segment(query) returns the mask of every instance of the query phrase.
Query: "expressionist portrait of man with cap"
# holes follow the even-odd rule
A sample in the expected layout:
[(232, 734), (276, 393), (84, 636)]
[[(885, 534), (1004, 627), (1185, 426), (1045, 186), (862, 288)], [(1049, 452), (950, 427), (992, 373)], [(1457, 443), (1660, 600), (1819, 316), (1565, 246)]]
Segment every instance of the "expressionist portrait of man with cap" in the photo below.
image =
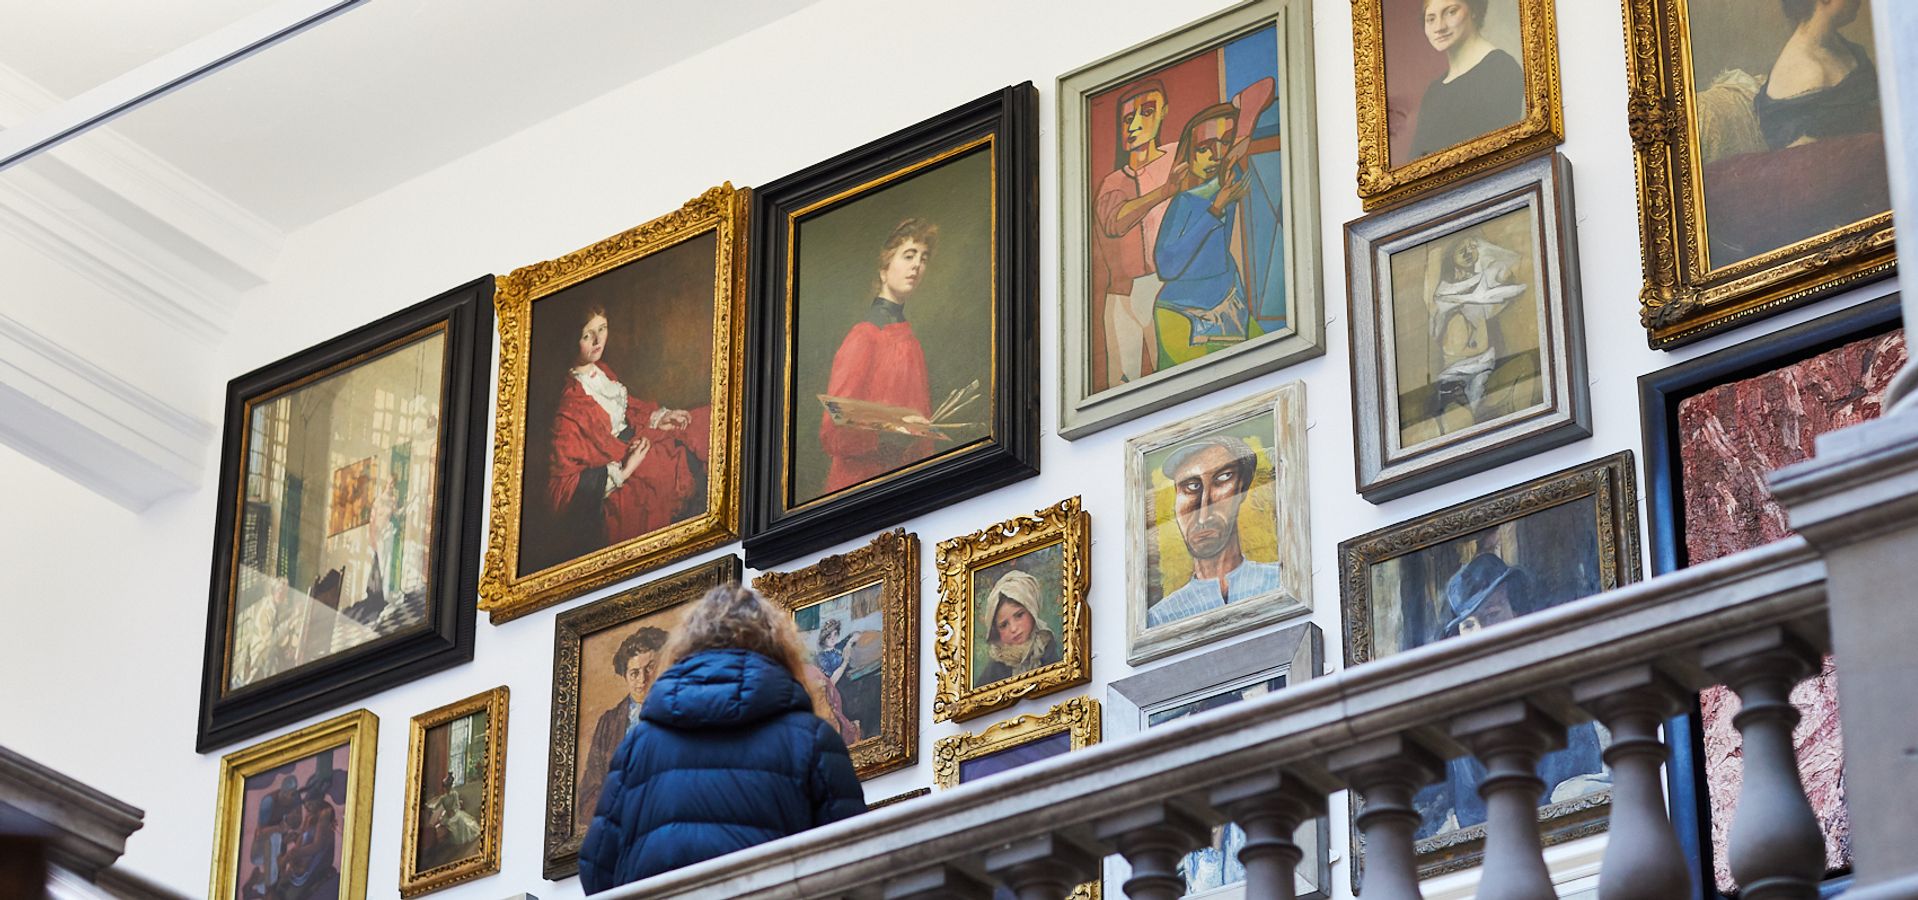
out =
[(1259, 455), (1245, 439), (1223, 433), (1205, 436), (1173, 449), (1161, 465), (1161, 472), (1173, 485), (1173, 516), (1191, 563), (1192, 579), (1147, 607), (1147, 626), (1154, 627), (1281, 589), (1279, 563), (1248, 560), (1242, 546), (1238, 515), (1259, 471)]

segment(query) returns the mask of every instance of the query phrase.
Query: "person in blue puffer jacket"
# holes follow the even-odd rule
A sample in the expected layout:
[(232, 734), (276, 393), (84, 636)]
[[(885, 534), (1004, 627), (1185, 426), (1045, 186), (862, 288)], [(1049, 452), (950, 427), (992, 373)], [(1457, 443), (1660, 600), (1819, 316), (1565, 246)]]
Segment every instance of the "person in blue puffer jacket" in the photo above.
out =
[(867, 806), (843, 739), (818, 711), (827, 708), (805, 684), (806, 657), (791, 614), (737, 584), (711, 590), (687, 615), (663, 655), (672, 662), (647, 693), (638, 722), (625, 736), (614, 755), (579, 855), (580, 883), (590, 894), (865, 812)]

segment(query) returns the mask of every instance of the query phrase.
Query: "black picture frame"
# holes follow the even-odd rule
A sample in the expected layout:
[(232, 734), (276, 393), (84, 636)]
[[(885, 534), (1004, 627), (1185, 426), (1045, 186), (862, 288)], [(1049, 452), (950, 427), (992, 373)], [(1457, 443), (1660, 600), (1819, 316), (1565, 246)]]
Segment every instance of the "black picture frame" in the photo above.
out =
[[(493, 277), (488, 275), (231, 380), (227, 385), (196, 751), (202, 753), (290, 724), (400, 684), (472, 660), (476, 601), (485, 497), (486, 405), (490, 388)], [(441, 428), (431, 538), (428, 627), (376, 639), (229, 692), (223, 690), (233, 616), (227, 600), (233, 593), (249, 403), (414, 340), (424, 329), (445, 328), (446, 346), (440, 410)]]
[[(1793, 365), (1850, 343), (1890, 332), (1903, 326), (1900, 295), (1895, 293), (1865, 302), (1641, 376), (1638, 381), (1644, 455), (1648, 558), (1653, 577), (1689, 566), (1682, 509), (1683, 472), (1677, 439), (1679, 403), (1710, 389)], [(1670, 816), (1693, 872), (1695, 900), (1727, 900), (1715, 887), (1701, 711), (1695, 697), (1690, 711), (1667, 721), (1666, 730), (1672, 757), (1668, 787)], [(1821, 883), (1820, 896), (1833, 896), (1851, 884), (1849, 875), (1836, 875)]]
[[(1038, 95), (1029, 82), (1000, 90), (757, 189), (753, 197), (749, 327), (753, 361), (748, 423), (746, 565), (764, 569), (1039, 473), (1039, 389), (1038, 306), (1039, 275)], [(786, 298), (791, 261), (788, 250), (799, 211), (828, 212), (821, 204), (851, 198), (855, 190), (989, 136), (994, 157), (994, 358), (991, 363), (992, 429), (984, 440), (824, 498), (790, 507), (785, 496), (786, 455), (801, 416), (787, 413), (810, 407), (790, 401), (787, 373), (795, 363)]]

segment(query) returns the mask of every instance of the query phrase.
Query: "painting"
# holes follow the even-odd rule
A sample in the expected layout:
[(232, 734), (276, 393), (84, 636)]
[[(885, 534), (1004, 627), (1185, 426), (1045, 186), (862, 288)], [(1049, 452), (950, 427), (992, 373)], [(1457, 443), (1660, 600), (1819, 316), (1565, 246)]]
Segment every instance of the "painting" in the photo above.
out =
[(1068, 165), (1062, 185), (1066, 263), (1061, 299), (1064, 352), (1060, 434), (1073, 439), (1209, 390), (1324, 352), (1316, 229), (1315, 162), (1309, 8), (1298, 0), (1258, 0), (1060, 77), (1061, 155)]
[[(1316, 625), (1305, 621), (1276, 631), (1228, 644), (1109, 683), (1104, 712), (1104, 735), (1116, 739), (1271, 693), (1316, 677), (1323, 668), (1322, 634)], [(1245, 873), (1237, 855), (1247, 839), (1242, 829), (1230, 822), (1212, 827), (1210, 844), (1186, 854), (1177, 866), (1186, 883), (1185, 895), (1230, 900), (1245, 898)], [(1327, 823), (1321, 816), (1300, 825), (1292, 839), (1304, 854), (1295, 869), (1294, 895), (1301, 900), (1327, 900), (1331, 896)], [(1132, 872), (1121, 856), (1106, 857), (1106, 881), (1122, 884)]]
[(1554, 0), (1355, 0), (1353, 18), (1359, 133), (1359, 193), (1367, 210), (1393, 206), (1536, 154), (1563, 141), (1564, 131), (1559, 85)]
[[(1772, 542), (1791, 534), (1785, 513), (1765, 488), (1765, 474), (1811, 457), (1817, 436), (1879, 417), (1891, 379), (1909, 359), (1896, 295), (1873, 300), (1640, 378), (1647, 456), (1653, 568), (1659, 574)], [(1701, 693), (1697, 720), (1679, 722), (1696, 736), (1683, 748), (1702, 756), (1703, 785), (1685, 785), (1695, 795), (1688, 804), (1673, 790), (1674, 821), (1699, 824), (1685, 843), (1699, 861), (1706, 883), (1727, 896), (1737, 891), (1728, 863), (1728, 834), (1742, 773), (1742, 739), (1732, 724), (1740, 702), (1721, 685)], [(1827, 877), (1837, 877), (1851, 869), (1850, 837), (1833, 660), (1827, 655), (1822, 672), (1796, 686), (1791, 698), (1801, 717), (1793, 733), (1800, 778), (1825, 837)]]
[[(1348, 668), (1438, 641), (1466, 636), (1528, 614), (1601, 593), (1639, 579), (1634, 464), (1629, 450), (1340, 543), (1339, 552), (1345, 619), (1345, 658)], [(1600, 755), (1609, 738), (1594, 722), (1571, 727), (1565, 748), (1545, 755), (1537, 771), (1545, 786), (1539, 801), (1543, 840), (1548, 845), (1604, 830), (1610, 802), (1610, 779)], [(1422, 819), (1416, 834), (1421, 878), (1478, 865), (1484, 850), (1486, 807), (1477, 790), (1486, 773), (1475, 757), (1448, 760), (1444, 780), (1416, 793), (1413, 804)]]
[[(1099, 701), (1088, 697), (1075, 697), (1053, 706), (1041, 715), (1028, 714), (988, 726), (977, 733), (961, 733), (939, 739), (934, 746), (934, 777), (937, 788), (951, 788), (1025, 765), (1097, 744), (1101, 733)], [(1065, 900), (1101, 900), (1102, 886), (1098, 880), (1079, 885)], [(995, 886), (993, 900), (1012, 900), (1014, 894), (1004, 886)]]
[(661, 655), (683, 615), (710, 590), (740, 581), (741, 570), (738, 556), (726, 555), (562, 613), (555, 620), (553, 694), (543, 868), (544, 876), (554, 881), (577, 873), (578, 853), (611, 766), (613, 754), (629, 729), (636, 724), (648, 689), (670, 663)]
[(1302, 383), (1293, 383), (1134, 437), (1126, 443), (1128, 661), (1135, 664), (1311, 609), (1304, 392)]
[(1447, 191), (1348, 224), (1357, 443), (1357, 482), (1361, 494), (1376, 504), (1590, 436), (1591, 431), (1569, 161), (1553, 152)]
[(399, 885), (401, 897), (412, 897), (499, 872), (509, 688), (502, 686), (414, 717), (410, 722), (407, 785)]
[(844, 554), (829, 556), (797, 572), (767, 572), (755, 578), (754, 587), (769, 600), (792, 609), (816, 695), (825, 698), (833, 724), (847, 744), (857, 775), (863, 780), (913, 764), (918, 744), (918, 671), (919, 543), (916, 536), (896, 529), (876, 536), (869, 544)]
[(487, 387), (491, 277), (475, 281), (232, 380), (228, 386), (197, 748), (206, 751), (471, 659), (474, 613), (469, 586), (480, 568), (479, 521), (485, 424), (480, 405)]
[(306, 900), (365, 900), (367, 855), (370, 843), (377, 718), (369, 711), (359, 710), (235, 752), (221, 759), (215, 822), (212, 876), (208, 896), (222, 900), (266, 900), (285, 897)]
[(739, 537), (738, 449), (743, 355), (743, 226), (748, 193), (723, 184), (686, 203), (680, 210), (554, 260), (523, 267), (500, 281), (497, 296), (503, 367), (497, 403), (490, 548), (480, 587), (480, 604), (497, 624)]
[(942, 541), (935, 552), (941, 580), (934, 645), (939, 665), (933, 720), (964, 720), (1005, 708), (1020, 700), (1085, 683), (1090, 677), (1089, 610), (1086, 603), (1090, 574), (1090, 518), (1075, 496), (1034, 513), (1001, 522), (971, 534)]
[(1037, 326), (1036, 91), (1023, 85), (1001, 91), (765, 186), (755, 192), (754, 330), (764, 355), (755, 366), (753, 519), (745, 540), (746, 563), (761, 569), (1037, 473)]
[(1645, 277), (1640, 314), (1654, 348), (1672, 347), (1891, 272), (1895, 262), (1880, 95), (1869, 0), (1748, 2), (1743, 0), (1627, 0), (1631, 128), (1637, 152)]

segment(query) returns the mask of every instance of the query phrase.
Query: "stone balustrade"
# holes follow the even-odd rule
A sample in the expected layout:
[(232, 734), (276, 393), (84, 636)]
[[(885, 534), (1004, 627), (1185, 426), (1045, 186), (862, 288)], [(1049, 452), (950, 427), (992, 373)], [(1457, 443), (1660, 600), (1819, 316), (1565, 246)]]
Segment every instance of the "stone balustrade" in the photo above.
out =
[(1533, 810), (1541, 785), (1531, 769), (1541, 754), (1562, 743), (1566, 726), (1595, 717), (1614, 734), (1605, 759), (1613, 771), (1612, 834), (1599, 880), (1605, 899), (1687, 897), (1691, 877), (1665, 811), (1661, 768), (1667, 757), (1657, 725), (1690, 692), (1724, 682), (1741, 696), (1746, 768), (1731, 848), (1733, 870), (1753, 898), (1815, 896), (1823, 849), (1791, 757), (1788, 691), (1828, 645), (1826, 563), (1805, 539), (1791, 539), (1345, 670), (1238, 704), (623, 887), (604, 897), (853, 898), (988, 898), (997, 884), (1021, 900), (1064, 897), (1080, 882), (1099, 878), (1101, 854), (1124, 855), (1133, 876), (1106, 889), (1137, 900), (1179, 897), (1184, 888), (1174, 866), (1219, 823), (1232, 820), (1244, 828), (1248, 898), (1291, 898), (1300, 849), (1291, 842), (1297, 824), (1326, 814), (1328, 795), (1350, 788), (1362, 799), (1356, 827), (1366, 836), (1366, 900), (1419, 898), (1414, 867), (1412, 793), (1444, 772), (1444, 760), (1475, 753), (1487, 769), (1488, 830), (1480, 898), (1552, 897)]

